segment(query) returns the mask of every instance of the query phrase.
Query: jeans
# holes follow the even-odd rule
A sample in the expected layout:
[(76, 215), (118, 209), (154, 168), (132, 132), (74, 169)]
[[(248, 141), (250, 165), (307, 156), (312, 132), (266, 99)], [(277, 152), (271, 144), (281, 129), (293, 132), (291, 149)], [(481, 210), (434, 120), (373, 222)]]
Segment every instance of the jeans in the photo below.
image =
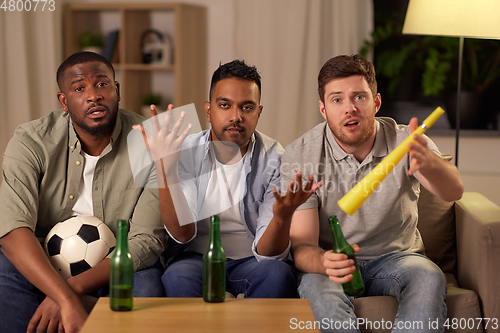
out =
[[(234, 295), (242, 293), (248, 298), (290, 298), (297, 297), (296, 286), (296, 271), (295, 267), (286, 262), (278, 260), (265, 260), (257, 261), (254, 256), (235, 260), (227, 259), (226, 264), (226, 291)], [(167, 297), (202, 297), (202, 276), (203, 266), (202, 255), (197, 253), (188, 251), (180, 254), (170, 263), (162, 277), (163, 286)]]
[[(39, 305), (44, 300), (45, 295), (28, 281), (5, 256), (0, 250), (0, 332), (17, 333), (25, 333), (29, 322), (34, 314)], [(159, 260), (155, 265), (144, 270), (139, 271), (134, 274), (134, 296), (139, 297), (159, 297), (164, 296), (163, 284), (161, 284), (161, 276), (163, 272), (163, 268)], [(92, 293), (93, 296), (105, 296), (109, 294), (109, 286), (103, 286), (102, 288)]]
[[(443, 326), (447, 313), (447, 309), (445, 301), (447, 288), (444, 274), (431, 260), (420, 254), (401, 252), (391, 252), (367, 261), (358, 262), (365, 285), (365, 291), (358, 297), (373, 296), (393, 296), (399, 301), (398, 311), (394, 323), (384, 322), (384, 328), (392, 328), (392, 332), (444, 332)], [(364, 319), (356, 317), (351, 301), (353, 297), (346, 296), (341, 285), (334, 282), (324, 275), (306, 273), (301, 276), (300, 284), (298, 289), (300, 297), (308, 299), (322, 332), (359, 332), (357, 323), (362, 323)], [(439, 322), (439, 329), (433, 329), (435, 320)], [(378, 325), (382, 327), (380, 322), (371, 325)]]

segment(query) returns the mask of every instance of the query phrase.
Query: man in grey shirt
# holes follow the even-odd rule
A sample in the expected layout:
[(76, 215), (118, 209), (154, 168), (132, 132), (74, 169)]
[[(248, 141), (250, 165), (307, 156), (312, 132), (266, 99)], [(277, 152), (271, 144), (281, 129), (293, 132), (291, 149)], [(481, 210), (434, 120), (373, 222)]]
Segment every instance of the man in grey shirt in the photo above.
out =
[[(62, 63), (58, 70), (57, 79), (60, 90), (57, 96), (62, 109), (18, 127), (4, 154), (3, 178), (0, 190), (0, 332), (17, 333), (39, 331), (54, 331), (76, 332), (80, 330), (87, 316), (79, 297), (96, 290), (105, 295), (109, 280), (109, 256), (92, 268), (64, 281), (51, 265), (40, 243), (55, 224), (76, 214), (93, 215), (101, 220), (115, 233), (118, 219), (129, 220), (129, 247), (134, 263), (134, 296), (163, 296), (163, 289), (160, 279), (162, 267), (158, 259), (163, 250), (166, 233), (162, 224), (159, 209), (158, 191), (137, 185), (132, 174), (127, 146), (127, 135), (135, 124), (142, 122), (144, 118), (136, 113), (118, 108), (119, 96), (119, 84), (115, 80), (113, 67), (103, 56), (89, 52), (81, 52), (71, 56)], [(144, 184), (157, 181), (155, 171), (151, 169)]]
[(297, 268), (303, 272), (299, 287), (300, 297), (308, 298), (323, 332), (359, 332), (351, 300), (344, 292), (341, 284), (350, 281), (355, 263), (344, 254), (332, 253), (332, 238), (328, 222), (328, 216), (336, 215), (346, 238), (356, 251), (360, 270), (366, 287), (361, 296), (388, 295), (396, 297), (399, 302), (399, 310), (394, 325), (395, 331), (403, 331), (406, 322), (423, 321), (425, 330), (429, 329), (428, 322), (439, 319), (441, 332), (446, 315), (446, 279), (438, 267), (423, 255), (423, 244), (417, 228), (417, 201), (421, 184), (443, 200), (452, 201), (462, 197), (463, 187), (457, 168), (441, 159), (439, 151), (428, 137), (415, 135), (416, 142), (409, 145), (410, 152), (393, 170), (353, 216), (349, 216), (338, 207), (337, 201), (341, 198), (407, 137), (418, 125), (416, 117), (411, 120), (409, 126), (397, 125), (392, 118), (374, 118), (381, 105), (381, 96), (377, 92), (374, 66), (360, 55), (334, 57), (325, 63), (318, 75), (319, 109), (326, 122), (320, 124), (286, 147), (281, 166), (282, 188), (286, 188), (299, 169), (305, 177), (313, 176), (324, 185), (293, 214), (290, 234), (293, 256)]

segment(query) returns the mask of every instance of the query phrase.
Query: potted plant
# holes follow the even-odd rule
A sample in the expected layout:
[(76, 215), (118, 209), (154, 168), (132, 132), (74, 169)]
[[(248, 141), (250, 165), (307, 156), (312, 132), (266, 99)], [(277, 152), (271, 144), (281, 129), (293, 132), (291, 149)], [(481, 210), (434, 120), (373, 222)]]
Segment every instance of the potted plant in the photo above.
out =
[(79, 44), (82, 50), (96, 53), (101, 54), (104, 43), (104, 39), (102, 35), (99, 31), (95, 30), (84, 30), (79, 36)]
[[(401, 35), (405, 15), (397, 12), (377, 12), (375, 16), (376, 27), (370, 40), (366, 40), (360, 53), (365, 55), (377, 47), (375, 55), (375, 65), (377, 72), (377, 76), (384, 80), (387, 86), (387, 93), (390, 98), (400, 98), (404, 93), (402, 89), (403, 83), (408, 81), (414, 85), (407, 89), (409, 96), (402, 97), (420, 101), (432, 99), (436, 102), (446, 106), (448, 116), (452, 129), (456, 123), (456, 96), (458, 77), (458, 68), (459, 42), (455, 37)], [(500, 82), (500, 41), (472, 39), (465, 39), (462, 81), (461, 90), (461, 128), (489, 128), (496, 127), (496, 115), (498, 111), (493, 108), (483, 108), (483, 101), (487, 91)], [(477, 112), (484, 112), (478, 117)]]
[(141, 114), (146, 117), (150, 117), (150, 105), (153, 104), (158, 107), (160, 106), (162, 98), (161, 94), (157, 93), (149, 92), (145, 94), (144, 94), (142, 98), (142, 101)]
[(388, 80), (387, 91), (390, 97), (394, 97), (403, 80), (413, 74), (421, 74), (415, 78), (420, 85), (423, 96), (438, 96), (444, 89), (448, 80), (448, 76), (453, 60), (458, 53), (458, 41), (454, 38), (435, 36), (410, 36), (401, 34), (405, 15), (395, 12), (376, 12), (376, 19), (377, 25), (371, 36), (371, 40), (366, 40), (360, 52), (362, 56), (379, 46), (375, 59), (376, 74)]
[[(470, 39), (464, 39), (464, 51), (462, 73), (462, 79), (460, 100), (461, 128), (472, 129), (494, 129), (498, 126), (496, 119), (499, 108), (495, 100), (492, 96), (496, 96), (500, 83), (500, 41), (492, 40)], [(456, 121), (456, 106), (457, 100), (456, 89), (458, 80), (457, 76), (458, 68), (452, 75), (453, 79), (451, 85), (454, 90), (448, 94), (447, 99), (448, 115), (453, 128)], [(455, 60), (454, 65), (456, 69), (458, 65)]]

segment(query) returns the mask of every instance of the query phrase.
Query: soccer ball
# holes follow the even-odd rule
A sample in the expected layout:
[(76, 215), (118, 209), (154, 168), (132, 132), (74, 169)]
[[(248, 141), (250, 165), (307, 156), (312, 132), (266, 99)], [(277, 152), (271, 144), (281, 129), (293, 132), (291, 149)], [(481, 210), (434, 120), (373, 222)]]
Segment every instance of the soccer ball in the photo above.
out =
[(48, 234), (45, 240), (45, 250), (52, 265), (64, 279), (77, 275), (89, 269), (101, 261), (114, 249), (116, 242), (115, 236), (112, 232), (99, 218), (92, 216), (74, 216), (55, 225)]

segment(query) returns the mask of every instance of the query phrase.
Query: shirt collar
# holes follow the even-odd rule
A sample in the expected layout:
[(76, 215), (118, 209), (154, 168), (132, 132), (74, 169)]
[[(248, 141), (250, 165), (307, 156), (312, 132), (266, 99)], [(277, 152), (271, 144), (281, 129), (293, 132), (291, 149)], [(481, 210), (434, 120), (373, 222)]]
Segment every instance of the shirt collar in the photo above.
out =
[(66, 114), (69, 119), (69, 137), (68, 146), (72, 153), (75, 149), (76, 149), (80, 150), (81, 148), (80, 142), (73, 125), (71, 118), (67, 112)]
[[(68, 147), (73, 151), (78, 148), (79, 151), (81, 148), (80, 140), (74, 128), (73, 123), (71, 118), (68, 113), (69, 123), (69, 138)], [(121, 132), (122, 128), (121, 113), (118, 109), (115, 125), (110, 139), (110, 146), (117, 140)], [(103, 154), (109, 150), (107, 146), (103, 153)]]
[(382, 127), (378, 119), (376, 117), (376, 136), (374, 146), (372, 150), (374, 158), (375, 157), (385, 157), (388, 153), (388, 148), (386, 143), (386, 139), (385, 132), (382, 128)]
[(345, 159), (349, 154), (348, 154), (340, 147), (335, 139), (331, 130), (326, 121), (325, 124), (325, 129), (327, 142), (331, 150), (332, 156), (338, 161)]

